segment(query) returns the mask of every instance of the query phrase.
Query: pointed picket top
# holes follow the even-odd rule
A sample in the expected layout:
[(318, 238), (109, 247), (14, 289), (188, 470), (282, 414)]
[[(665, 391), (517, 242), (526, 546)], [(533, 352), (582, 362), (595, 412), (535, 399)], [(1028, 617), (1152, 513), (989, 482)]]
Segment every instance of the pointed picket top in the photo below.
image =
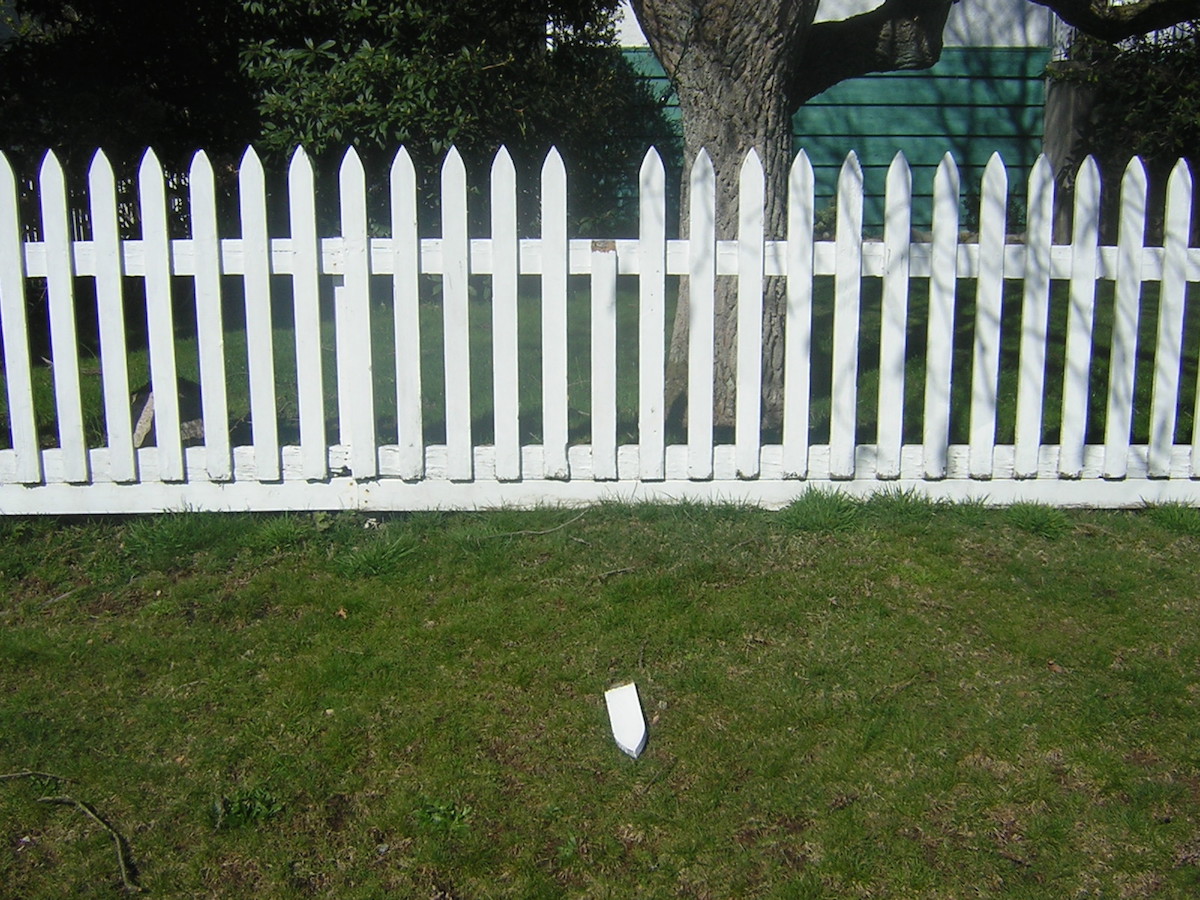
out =
[(1168, 196), (1174, 196), (1177, 191), (1180, 197), (1190, 197), (1193, 183), (1193, 178), (1190, 166), (1186, 159), (1179, 158), (1171, 171), (1168, 181)]
[(457, 178), (460, 174), (465, 180), (465, 163), (461, 154), (454, 144), (447, 151), (443, 161), (441, 171), (443, 180), (450, 178)]
[(658, 150), (652, 146), (647, 151), (643, 158), (639, 171), (639, 181), (644, 186), (650, 181), (665, 178), (665, 168)]
[(751, 147), (748, 151), (745, 156), (740, 170), (740, 174), (743, 179), (754, 173), (762, 173), (763, 167), (761, 157), (755, 148)]
[(97, 149), (93, 155), (92, 159), (89, 165), (89, 179), (98, 178), (114, 178), (111, 164), (107, 156), (102, 149)]
[(547, 153), (542, 168), (542, 175), (543, 179), (549, 177), (565, 179), (566, 173), (565, 163), (557, 147), (552, 146)]
[(515, 173), (515, 165), (512, 156), (505, 145), (501, 145), (498, 149), (493, 159), (491, 170), (494, 179), (502, 173), (507, 176), (511, 173)]
[(715, 169), (711, 157), (705, 148), (701, 148), (694, 160), (690, 170), (690, 176), (694, 185), (698, 181), (703, 182), (715, 177)]
[(1026, 181), (1028, 188), (1028, 205), (1032, 206), (1043, 199), (1045, 192), (1049, 192), (1049, 199), (1054, 203), (1054, 167), (1050, 163), (1050, 158), (1044, 154), (1038, 154), (1038, 157), (1030, 168), (1030, 175)]
[(1094, 247), (1098, 242), (1098, 224), (1100, 212), (1100, 192), (1101, 178), (1098, 164), (1092, 155), (1087, 155), (1080, 165), (1075, 178), (1074, 191), (1073, 230), (1072, 243), (1079, 247), (1081, 239), (1086, 239), (1087, 243)]
[(139, 180), (144, 182), (148, 179), (157, 179), (161, 182), (163, 178), (163, 170), (162, 165), (156, 153), (152, 147), (148, 147), (144, 153), (139, 168)]
[(813, 181), (813, 165), (805, 149), (801, 149), (794, 158), (789, 169), (789, 185), (798, 189), (798, 195), (804, 195), (806, 186)]
[(49, 173), (52, 175), (56, 173), (61, 174), (62, 170), (61, 164), (53, 150), (47, 150), (43, 158), (39, 171), (40, 175), (44, 177)]
[(297, 145), (292, 154), (288, 165), (289, 178), (311, 178), (313, 169), (311, 159), (303, 146)]
[[(989, 185), (994, 190), (1002, 190), (1007, 192), (1008, 182), (1007, 170), (999, 151), (994, 151), (990, 156), (986, 165), (982, 182), (984, 195), (987, 196)], [(1043, 159), (1044, 155), (1038, 158)]]
[(348, 179), (365, 184), (365, 173), (361, 158), (354, 146), (349, 146), (344, 155), (339, 170), (339, 178), (343, 183)]
[(862, 178), (862, 168), (856, 151), (850, 150), (847, 154), (839, 171), (839, 184), (842, 179), (849, 177), (853, 178), (861, 182)]
[(263, 170), (262, 162), (260, 158), (252, 145), (248, 145), (244, 151), (239, 164), (239, 173), (248, 171), (252, 173), (256, 172), (260, 174)]
[(211, 162), (204, 150), (198, 150), (193, 156), (189, 168), (189, 184), (197, 179), (202, 179), (208, 182), (213, 181), (213, 171)]
[(1146, 168), (1144, 162), (1141, 157), (1134, 155), (1129, 161), (1123, 174), (1122, 181), (1122, 191), (1126, 191), (1126, 185), (1129, 185), (1131, 189), (1143, 189), (1147, 178)]
[(400, 146), (393, 158), (389, 172), (393, 201), (393, 210), (395, 211), (398, 190), (403, 185), (411, 185), (411, 191), (406, 187), (404, 191), (404, 199), (411, 197), (415, 205), (415, 187), (416, 169), (410, 154), (404, 146)]

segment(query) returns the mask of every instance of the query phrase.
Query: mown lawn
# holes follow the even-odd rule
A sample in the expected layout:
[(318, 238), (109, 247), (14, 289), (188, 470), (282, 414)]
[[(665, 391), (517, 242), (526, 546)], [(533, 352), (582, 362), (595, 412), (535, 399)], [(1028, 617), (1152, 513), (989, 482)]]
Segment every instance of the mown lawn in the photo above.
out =
[[(1142, 897), (1192, 897), (1200, 888), (1200, 752), (1196, 708), (1200, 682), (1200, 513), (1173, 506), (1118, 512), (1064, 512), (1041, 507), (934, 506), (897, 494), (862, 504), (811, 494), (780, 513), (725, 507), (621, 506), (481, 514), (229, 516), (186, 514), (118, 520), (0, 519), (0, 775), (0, 821), (2, 897), (119, 896), (124, 888), (112, 834), (76, 804), (37, 802), (52, 795), (85, 804), (127, 842), (130, 881), (159, 897)], [(638, 761), (621, 755), (610, 737), (602, 691), (629, 678), (637, 682), (651, 737)]]

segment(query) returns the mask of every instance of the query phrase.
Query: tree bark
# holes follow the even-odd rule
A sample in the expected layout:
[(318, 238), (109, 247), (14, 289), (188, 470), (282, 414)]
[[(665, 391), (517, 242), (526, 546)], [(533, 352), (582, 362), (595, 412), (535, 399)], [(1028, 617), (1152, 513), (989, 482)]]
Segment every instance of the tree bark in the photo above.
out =
[[(760, 155), (766, 177), (765, 225), (768, 238), (782, 237), (786, 219), (786, 178), (791, 155), (791, 103), (788, 89), (794, 72), (795, 46), (809, 28), (819, 0), (698, 0), (688, 3), (643, 0), (634, 4), (645, 34), (677, 91), (682, 116), (684, 144), (684, 210), (687, 206), (687, 174), (701, 149), (708, 151), (717, 179), (716, 225), (718, 240), (736, 237), (738, 185), (741, 166), (751, 148)], [(736, 284), (722, 276), (715, 296), (714, 421), (719, 426), (731, 426), (735, 419), (736, 352)], [(784, 293), (780, 284), (768, 284), (764, 297), (763, 346), (763, 412), (766, 425), (778, 424), (782, 410)], [(685, 286), (679, 294), (668, 357), (666, 406), (672, 419), (680, 422), (685, 412), (687, 370), (688, 300)], [(685, 214), (680, 229), (686, 235), (687, 223)]]

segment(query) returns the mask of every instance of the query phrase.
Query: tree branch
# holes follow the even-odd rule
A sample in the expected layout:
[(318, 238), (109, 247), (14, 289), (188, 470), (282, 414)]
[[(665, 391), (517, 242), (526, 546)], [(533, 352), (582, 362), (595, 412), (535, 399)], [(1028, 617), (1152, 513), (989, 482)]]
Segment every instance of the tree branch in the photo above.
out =
[(1106, 41), (1113, 42), (1179, 24), (1190, 19), (1200, 18), (1200, 0), (1140, 0), (1136, 2), (1111, 5), (1103, 0), (1030, 0), (1053, 11), (1066, 23), (1092, 36)]
[(796, 109), (814, 96), (842, 81), (869, 73), (930, 68), (939, 60), (942, 48), (942, 35), (952, 0), (886, 0), (883, 5), (869, 12), (843, 20), (820, 22), (813, 25), (801, 50), (802, 62), (795, 67), (795, 74), (789, 92), (789, 102)]

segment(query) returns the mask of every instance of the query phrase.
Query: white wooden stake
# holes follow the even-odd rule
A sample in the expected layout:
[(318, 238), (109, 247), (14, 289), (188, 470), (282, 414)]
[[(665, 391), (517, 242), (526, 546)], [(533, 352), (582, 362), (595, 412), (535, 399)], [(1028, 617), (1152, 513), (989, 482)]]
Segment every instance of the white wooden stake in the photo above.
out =
[(618, 747), (635, 760), (646, 746), (646, 727), (635, 682), (632, 682), (607, 690), (605, 696), (613, 734)]

